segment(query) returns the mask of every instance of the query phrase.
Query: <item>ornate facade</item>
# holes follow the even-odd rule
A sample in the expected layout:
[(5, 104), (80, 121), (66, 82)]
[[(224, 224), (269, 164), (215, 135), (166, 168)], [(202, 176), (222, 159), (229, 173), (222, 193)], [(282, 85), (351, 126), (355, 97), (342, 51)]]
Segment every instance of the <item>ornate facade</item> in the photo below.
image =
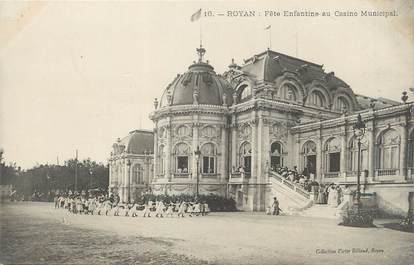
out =
[(148, 191), (149, 185), (152, 181), (153, 177), (153, 135), (152, 131), (140, 130), (130, 131), (129, 135), (122, 139), (118, 138), (116, 142), (112, 146), (112, 150), (109, 161), (109, 191), (119, 195), (122, 202), (125, 202), (135, 200), (144, 193)]
[[(213, 66), (203, 60), (205, 50), (201, 47), (197, 50), (199, 58), (184, 74), (178, 75), (164, 91), (160, 100), (154, 102), (155, 111), (149, 115), (155, 124), (153, 145), (154, 173), (149, 182), (154, 193), (176, 194), (181, 193), (194, 193), (197, 185), (201, 193), (214, 193), (235, 198), (240, 208), (256, 211), (264, 210), (269, 202), (272, 186), (269, 176), (269, 168), (284, 166), (292, 169), (295, 165), (300, 172), (306, 167), (317, 182), (324, 182), (355, 185), (356, 179), (357, 150), (352, 129), (359, 113), (368, 126), (362, 143), (361, 162), (366, 188), (379, 191), (385, 187), (393, 187), (404, 194), (413, 189), (414, 144), (413, 105), (380, 98), (376, 99), (354, 94), (353, 90), (332, 72), (325, 73), (323, 66), (269, 50), (246, 59), (241, 67), (233, 62), (223, 75), (215, 74)], [(200, 157), (195, 156), (195, 150), (200, 150)]]

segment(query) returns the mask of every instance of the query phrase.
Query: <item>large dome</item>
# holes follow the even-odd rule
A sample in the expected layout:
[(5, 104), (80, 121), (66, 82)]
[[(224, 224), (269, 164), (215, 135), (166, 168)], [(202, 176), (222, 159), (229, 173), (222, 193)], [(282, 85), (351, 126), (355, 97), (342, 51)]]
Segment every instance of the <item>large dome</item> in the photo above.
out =
[(207, 62), (202, 61), (205, 49), (201, 47), (197, 49), (199, 56), (199, 60), (193, 64), (188, 68), (188, 71), (183, 74), (177, 76), (169, 86), (163, 92), (160, 102), (160, 106), (163, 107), (170, 105), (190, 105), (194, 104), (211, 105), (224, 105), (225, 102), (228, 106), (232, 104), (232, 89), (229, 83), (222, 77), (216, 74), (213, 67)]

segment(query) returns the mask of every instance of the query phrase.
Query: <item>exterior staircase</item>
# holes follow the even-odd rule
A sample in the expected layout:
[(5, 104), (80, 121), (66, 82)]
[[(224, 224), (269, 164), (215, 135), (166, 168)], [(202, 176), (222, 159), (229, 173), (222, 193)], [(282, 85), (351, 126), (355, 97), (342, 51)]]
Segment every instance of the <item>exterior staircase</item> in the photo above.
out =
[(271, 188), (268, 200), (270, 202), (272, 197), (277, 197), (279, 202), (280, 207), (282, 211), (286, 213), (291, 214), (298, 211), (303, 211), (303, 210), (312, 206), (313, 202), (310, 193), (304, 190), (275, 172), (271, 171), (269, 174), (269, 181), (271, 185)]
[(286, 179), (276, 172), (270, 171), (269, 174), (269, 181), (271, 185), (271, 188), (268, 200), (270, 202), (272, 197), (277, 197), (283, 213), (290, 215), (294, 215), (310, 217), (334, 219), (340, 219), (341, 213), (348, 205), (346, 201), (337, 207), (332, 207), (325, 204), (314, 204), (313, 199), (313, 194), (303, 189), (296, 184), (287, 179)]

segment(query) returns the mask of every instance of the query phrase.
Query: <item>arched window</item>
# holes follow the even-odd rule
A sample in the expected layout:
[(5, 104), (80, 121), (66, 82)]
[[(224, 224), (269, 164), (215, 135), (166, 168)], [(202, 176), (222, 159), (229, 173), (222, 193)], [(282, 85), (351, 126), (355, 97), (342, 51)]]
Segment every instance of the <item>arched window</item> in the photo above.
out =
[(314, 105), (312, 106), (322, 107), (326, 105), (325, 102), (325, 98), (323, 94), (319, 91), (313, 91), (309, 96), (307, 101), (308, 103), (308, 105)]
[(302, 150), (304, 155), (304, 165), (309, 173), (316, 174), (316, 159), (317, 153), (316, 144), (312, 141), (307, 141), (303, 146)]
[(240, 164), (243, 168), (244, 166), (244, 170), (246, 173), (250, 173), (251, 171), (251, 151), (252, 153), (251, 144), (248, 142), (244, 142), (246, 143), (243, 143), (240, 149)]
[(202, 173), (205, 174), (212, 174), (216, 173), (216, 153), (214, 145), (211, 143), (206, 143), (208, 144), (204, 144), (201, 148), (202, 162)]
[(174, 153), (176, 160), (176, 173), (183, 174), (188, 174), (189, 170), (189, 156), (191, 155), (191, 151), (189, 146), (184, 143), (180, 143), (175, 146)]
[(164, 145), (160, 145), (159, 147), (158, 158), (158, 174), (163, 175), (165, 172), (164, 167), (165, 160), (165, 156)]
[(379, 153), (378, 162), (379, 160), (378, 169), (399, 169), (399, 160), (400, 142), (400, 138), (398, 133), (395, 129), (391, 129), (384, 132), (381, 136), (379, 140), (379, 150), (378, 155)]
[(344, 98), (342, 97), (338, 97), (336, 101), (335, 100), (334, 109), (338, 111), (348, 110), (350, 109), (349, 106), (348, 101)]
[(188, 127), (183, 125), (183, 126), (178, 127), (177, 132), (178, 136), (182, 137), (184, 136), (188, 136), (190, 133), (190, 131)]
[(295, 90), (295, 88), (290, 84), (285, 84), (280, 88), (279, 97), (282, 99), (292, 101), (296, 101), (297, 97)]
[[(358, 140), (354, 137), (350, 144), (349, 151), (349, 161), (348, 166), (350, 171), (357, 171), (358, 169)], [(360, 169), (361, 171), (369, 169), (368, 168), (368, 142), (367, 140), (364, 136), (361, 140), (361, 147), (360, 162), (361, 160)]]
[(132, 183), (138, 184), (142, 184), (144, 183), (143, 178), (143, 166), (142, 168), (141, 164), (136, 164), (133, 166), (133, 170), (132, 175), (133, 173), (132, 179)]
[(271, 144), (271, 167), (274, 169), (281, 167), (283, 167), (286, 154), (284, 152), (282, 144), (278, 142), (275, 142)]
[(239, 89), (239, 95), (238, 102), (242, 102), (245, 101), (250, 98), (252, 94), (251, 87), (248, 85), (242, 85)]
[(326, 142), (325, 147), (325, 171), (328, 172), (340, 172), (340, 165), (341, 147), (341, 143), (339, 139), (337, 138), (332, 138)]

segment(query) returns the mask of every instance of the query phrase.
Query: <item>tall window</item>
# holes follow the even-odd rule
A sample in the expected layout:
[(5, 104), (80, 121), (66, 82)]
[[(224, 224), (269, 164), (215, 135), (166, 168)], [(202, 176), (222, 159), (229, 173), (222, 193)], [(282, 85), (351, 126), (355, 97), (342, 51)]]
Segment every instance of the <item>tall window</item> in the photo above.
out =
[(174, 155), (175, 153), (176, 161), (176, 173), (182, 173), (187, 174), (189, 171), (189, 157), (191, 154), (190, 148), (187, 144), (183, 143), (180, 143), (176, 145)]
[(212, 143), (208, 143), (203, 145), (201, 149), (202, 161), (202, 173), (207, 174), (211, 174), (216, 173), (216, 154), (214, 146)]
[(326, 143), (325, 148), (325, 162), (326, 160), (325, 168), (326, 172), (340, 172), (340, 164), (341, 148), (341, 144), (338, 138), (332, 138)]
[(282, 167), (284, 164), (284, 158), (285, 154), (284, 153), (283, 146), (278, 142), (274, 142), (271, 146), (271, 167), (274, 168)]
[(280, 89), (279, 96), (280, 98), (291, 101), (296, 101), (297, 97), (295, 92), (295, 88), (290, 84), (284, 84)]
[(249, 173), (251, 172), (251, 154), (252, 150), (251, 148), (251, 144), (247, 142), (246, 142), (241, 146), (240, 151), (240, 161), (242, 167), (243, 165), (245, 173), (246, 172)]
[(345, 98), (341, 97), (338, 97), (336, 101), (335, 100), (334, 109), (338, 111), (349, 110), (349, 106), (348, 102)]
[[(357, 171), (358, 167), (358, 139), (354, 138), (350, 145), (349, 150), (349, 161), (348, 165), (350, 171)], [(360, 158), (361, 164), (361, 168), (360, 166), (361, 171), (368, 169), (368, 143), (365, 137), (361, 139), (361, 154)]]
[(315, 91), (311, 93), (308, 98), (308, 104), (311, 105), (321, 107), (325, 106), (325, 102), (323, 94), (319, 91)]
[(138, 184), (142, 184), (144, 183), (143, 178), (143, 166), (142, 168), (141, 164), (135, 164), (133, 167), (133, 174), (132, 183)]
[(158, 168), (158, 173), (160, 174), (164, 174), (164, 170), (165, 156), (164, 147), (162, 144), (159, 148), (158, 158), (159, 163)]
[(398, 169), (399, 165), (400, 138), (398, 133), (395, 129), (390, 129), (383, 134), (379, 140), (379, 169)]

